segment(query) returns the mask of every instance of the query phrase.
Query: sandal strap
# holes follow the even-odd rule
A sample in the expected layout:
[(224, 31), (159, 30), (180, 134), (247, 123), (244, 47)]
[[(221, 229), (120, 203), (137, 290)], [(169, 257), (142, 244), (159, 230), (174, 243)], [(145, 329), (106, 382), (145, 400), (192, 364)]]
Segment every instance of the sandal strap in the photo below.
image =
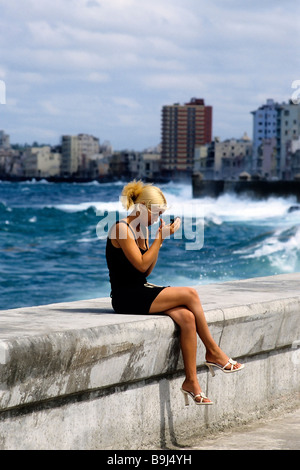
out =
[(199, 394), (194, 395), (194, 398), (201, 397), (203, 399), (207, 399), (207, 398), (203, 392), (199, 392), (201, 393)]
[(225, 368), (229, 365), (231, 365), (230, 371), (231, 370), (232, 370), (234, 365), (237, 364), (237, 361), (234, 360), (230, 358), (223, 368), (223, 369), (227, 369)]

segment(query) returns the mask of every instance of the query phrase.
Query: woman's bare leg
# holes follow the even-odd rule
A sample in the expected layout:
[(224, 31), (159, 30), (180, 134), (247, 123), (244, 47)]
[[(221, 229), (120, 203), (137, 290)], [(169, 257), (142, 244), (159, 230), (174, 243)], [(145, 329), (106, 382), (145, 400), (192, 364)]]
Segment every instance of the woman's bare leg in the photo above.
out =
[[(197, 395), (202, 391), (198, 381), (197, 374), (196, 356), (197, 350), (197, 335), (195, 317), (193, 313), (184, 307), (175, 307), (164, 312), (171, 317), (180, 328), (180, 341), (186, 377), (182, 385), (183, 389), (191, 392)], [(203, 402), (210, 402), (209, 398), (204, 398)], [(199, 401), (202, 399), (197, 397), (196, 400)]]
[[(207, 324), (203, 309), (197, 292), (195, 289), (188, 287), (167, 287), (162, 291), (161, 291), (153, 302), (150, 309), (149, 313), (164, 312), (168, 310), (179, 306), (183, 306), (194, 314), (196, 325), (196, 330), (206, 349), (206, 360), (224, 365), (228, 362), (228, 357), (216, 343), (211, 334)], [(233, 368), (237, 368), (241, 365), (237, 363)]]

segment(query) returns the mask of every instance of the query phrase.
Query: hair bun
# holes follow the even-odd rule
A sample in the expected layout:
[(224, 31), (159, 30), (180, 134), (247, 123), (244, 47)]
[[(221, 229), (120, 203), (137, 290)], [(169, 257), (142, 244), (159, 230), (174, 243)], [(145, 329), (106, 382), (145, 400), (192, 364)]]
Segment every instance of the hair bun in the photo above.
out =
[(121, 198), (123, 206), (128, 210), (135, 202), (139, 195), (142, 193), (144, 185), (142, 181), (136, 181), (134, 180), (126, 185), (123, 189)]

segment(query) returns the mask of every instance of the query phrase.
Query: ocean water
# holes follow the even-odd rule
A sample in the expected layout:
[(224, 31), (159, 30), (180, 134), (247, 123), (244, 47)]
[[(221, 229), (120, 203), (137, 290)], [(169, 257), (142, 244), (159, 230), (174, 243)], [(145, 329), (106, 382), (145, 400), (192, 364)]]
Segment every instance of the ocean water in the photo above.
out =
[[(119, 199), (123, 186), (121, 182), (100, 184), (96, 182), (80, 184), (38, 182), (34, 181), (21, 183), (0, 182), (0, 310), (59, 302), (109, 296), (110, 288), (105, 257), (105, 250), (107, 227), (118, 217), (126, 214), (122, 208)], [(161, 285), (196, 285), (300, 271), (300, 210), (294, 197), (259, 200), (227, 194), (215, 199), (211, 198), (193, 199), (191, 185), (169, 183), (160, 186), (168, 199), (169, 209), (164, 215), (167, 222), (170, 215), (181, 216), (182, 226), (176, 237), (164, 242), (158, 261), (148, 281)], [(151, 234), (152, 238), (158, 227), (154, 225)]]

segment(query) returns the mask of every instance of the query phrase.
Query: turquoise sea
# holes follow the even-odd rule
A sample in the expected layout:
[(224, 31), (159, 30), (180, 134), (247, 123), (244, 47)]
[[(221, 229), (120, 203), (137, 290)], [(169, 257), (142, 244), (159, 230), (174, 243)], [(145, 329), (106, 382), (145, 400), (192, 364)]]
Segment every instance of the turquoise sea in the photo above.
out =
[[(124, 182), (102, 183), (95, 182), (83, 184), (38, 182), (34, 180), (20, 183), (0, 182), (0, 310), (74, 300), (109, 296), (110, 288), (105, 258), (105, 242), (107, 226), (117, 217), (125, 215), (119, 200)], [(169, 183), (160, 186), (166, 195), (170, 209), (164, 216), (167, 220), (170, 215), (180, 215), (183, 221), (180, 237), (166, 240), (162, 247), (158, 262), (148, 281), (161, 285), (196, 285), (300, 271), (300, 212), (295, 198), (270, 198), (266, 200), (258, 200), (227, 194), (215, 199), (211, 198), (193, 199), (191, 185)]]

